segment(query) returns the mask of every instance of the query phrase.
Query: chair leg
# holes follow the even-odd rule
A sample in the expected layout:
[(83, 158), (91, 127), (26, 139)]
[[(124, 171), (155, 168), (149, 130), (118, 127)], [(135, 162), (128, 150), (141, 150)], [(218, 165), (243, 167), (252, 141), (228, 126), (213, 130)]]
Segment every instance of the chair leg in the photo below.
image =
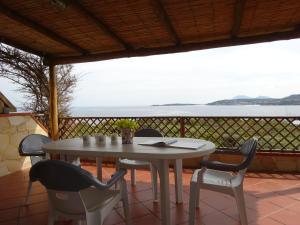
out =
[(102, 181), (103, 174), (102, 173), (102, 158), (98, 157), (96, 157), (97, 172), (97, 176), (98, 180)]
[(199, 192), (198, 188), (198, 184), (194, 182), (190, 182), (190, 191), (189, 208), (189, 225), (194, 225), (195, 223), (195, 217), (197, 202), (197, 197)]
[(136, 185), (136, 170), (135, 169), (131, 169), (131, 185), (134, 186)]
[(89, 225), (101, 225), (103, 224), (103, 220), (100, 216), (99, 218), (99, 213), (96, 212), (98, 211), (95, 211), (91, 212), (86, 212), (86, 224)]
[(129, 206), (128, 198), (127, 189), (126, 181), (124, 180), (122, 180), (121, 183), (121, 191), (123, 207), (124, 211), (125, 221), (126, 225), (130, 225), (131, 223), (130, 219)]
[(54, 219), (52, 216), (48, 216), (48, 225), (54, 225), (55, 220)]
[(29, 181), (28, 186), (26, 197), (24, 203), (25, 206), (29, 205), (28, 204), (29, 198), (32, 188), (32, 183), (33, 182)]
[(157, 202), (158, 200), (158, 180), (157, 176), (158, 172), (156, 167), (151, 163), (150, 165), (150, 169), (152, 182), (152, 189), (154, 201)]
[[(117, 158), (115, 164), (116, 172), (120, 169), (120, 165), (119, 158)], [(116, 182), (115, 185), (115, 189), (118, 189), (118, 185), (119, 187), (118, 183), (120, 182)]]
[(235, 197), (237, 205), (237, 209), (238, 209), (241, 222), (241, 225), (248, 225), (247, 215), (245, 206), (245, 202), (244, 198), (243, 187), (241, 186), (237, 186), (239, 187), (233, 188), (233, 190)]
[(196, 201), (196, 208), (199, 208), (200, 206), (200, 183), (199, 182), (195, 185), (197, 185), (195, 197)]
[(48, 225), (53, 225), (55, 224), (56, 216), (55, 212), (50, 202), (48, 202)]

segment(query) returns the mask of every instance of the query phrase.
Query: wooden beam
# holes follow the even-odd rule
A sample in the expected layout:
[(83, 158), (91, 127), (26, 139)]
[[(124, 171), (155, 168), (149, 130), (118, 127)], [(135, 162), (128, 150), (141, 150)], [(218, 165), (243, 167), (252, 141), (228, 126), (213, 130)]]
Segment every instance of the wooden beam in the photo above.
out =
[(0, 4), (0, 13), (1, 13), (13, 20), (18, 22), (44, 35), (53, 40), (78, 52), (82, 54), (87, 54), (88, 52), (87, 51), (76, 44), (68, 40), (47, 28), (28, 18), (9, 8), (1, 3)]
[(99, 17), (99, 15), (95, 16), (92, 12), (82, 5), (82, 3), (78, 0), (70, 0), (69, 3), (71, 3), (77, 11), (94, 23), (97, 27), (101, 29), (101, 31), (102, 31), (112, 38), (117, 42), (123, 46), (124, 48), (128, 50), (133, 49), (133, 47), (119, 36), (114, 30)]
[(154, 55), (184, 52), (214, 48), (225, 47), (242, 45), (251, 44), (281, 40), (285, 40), (297, 38), (300, 38), (300, 29), (294, 29), (296, 30), (282, 32), (272, 33), (263, 35), (242, 37), (226, 39), (210, 41), (206, 42), (198, 43), (194, 43), (177, 46), (162, 47), (145, 49), (140, 49), (128, 51), (121, 51), (108, 53), (92, 54), (84, 56), (72, 56), (68, 57), (48, 58), (49, 61), (54, 64), (60, 64), (79, 63), (97, 61), (129, 57), (136, 57)]
[(246, 0), (236, 0), (235, 8), (234, 17), (233, 25), (231, 33), (232, 38), (237, 38), (239, 32), (243, 17), (245, 4)]
[(51, 137), (53, 140), (57, 140), (59, 136), (58, 135), (58, 115), (57, 96), (57, 79), (56, 75), (55, 66), (54, 65), (50, 65), (49, 68), (49, 83), (50, 97), (49, 101), (50, 113), (50, 123)]
[(153, 1), (152, 1), (157, 12), (161, 18), (162, 22), (164, 23), (165, 27), (170, 35), (172, 36), (175, 42), (175, 45), (180, 45), (181, 43), (181, 41), (176, 32), (169, 18), (162, 2), (160, 1), (162, 0), (155, 0)]
[(46, 54), (42, 52), (31, 48), (27, 46), (12, 40), (2, 36), (0, 36), (0, 42), (4, 44), (8, 45), (21, 50), (29, 53), (34, 54), (41, 57), (45, 56)]

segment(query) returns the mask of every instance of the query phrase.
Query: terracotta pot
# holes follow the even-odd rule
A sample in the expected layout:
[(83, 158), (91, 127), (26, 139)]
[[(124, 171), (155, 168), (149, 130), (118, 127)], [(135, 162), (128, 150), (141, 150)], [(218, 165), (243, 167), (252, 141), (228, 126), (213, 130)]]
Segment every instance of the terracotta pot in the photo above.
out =
[(132, 144), (133, 142), (133, 138), (134, 134), (132, 129), (128, 128), (124, 128), (121, 130), (122, 140), (122, 144)]

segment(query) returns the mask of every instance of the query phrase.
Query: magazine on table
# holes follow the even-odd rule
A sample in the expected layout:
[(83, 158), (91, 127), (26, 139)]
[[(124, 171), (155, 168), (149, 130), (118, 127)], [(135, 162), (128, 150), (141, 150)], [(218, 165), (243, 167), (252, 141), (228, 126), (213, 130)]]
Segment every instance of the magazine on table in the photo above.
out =
[(139, 143), (139, 145), (150, 146), (160, 147), (177, 148), (193, 150), (195, 150), (199, 149), (205, 145), (205, 143), (204, 142), (199, 140), (199, 141), (180, 140), (172, 139), (167, 139), (161, 138), (163, 139), (154, 139)]

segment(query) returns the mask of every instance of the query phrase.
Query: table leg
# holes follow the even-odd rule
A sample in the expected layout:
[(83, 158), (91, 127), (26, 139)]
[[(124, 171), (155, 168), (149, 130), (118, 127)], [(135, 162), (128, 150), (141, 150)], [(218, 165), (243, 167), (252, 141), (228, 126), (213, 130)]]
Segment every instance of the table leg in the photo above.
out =
[(153, 194), (154, 202), (158, 202), (158, 187), (157, 174), (158, 172), (156, 166), (158, 166), (153, 163), (150, 163), (150, 169), (152, 185), (152, 190)]
[(168, 160), (159, 160), (157, 170), (158, 168), (158, 171), (160, 179), (160, 195), (161, 211), (162, 221), (162, 225), (169, 225), (171, 224), (170, 207), (170, 202), (169, 183), (169, 164)]
[(175, 185), (176, 199), (176, 203), (180, 204), (183, 203), (183, 199), (182, 194), (183, 190), (182, 177), (182, 159), (176, 159), (175, 164), (174, 162), (174, 167)]
[(102, 180), (102, 176), (103, 178), (102, 173), (102, 158), (98, 157), (96, 157), (96, 161), (97, 171), (97, 177), (101, 182)]

